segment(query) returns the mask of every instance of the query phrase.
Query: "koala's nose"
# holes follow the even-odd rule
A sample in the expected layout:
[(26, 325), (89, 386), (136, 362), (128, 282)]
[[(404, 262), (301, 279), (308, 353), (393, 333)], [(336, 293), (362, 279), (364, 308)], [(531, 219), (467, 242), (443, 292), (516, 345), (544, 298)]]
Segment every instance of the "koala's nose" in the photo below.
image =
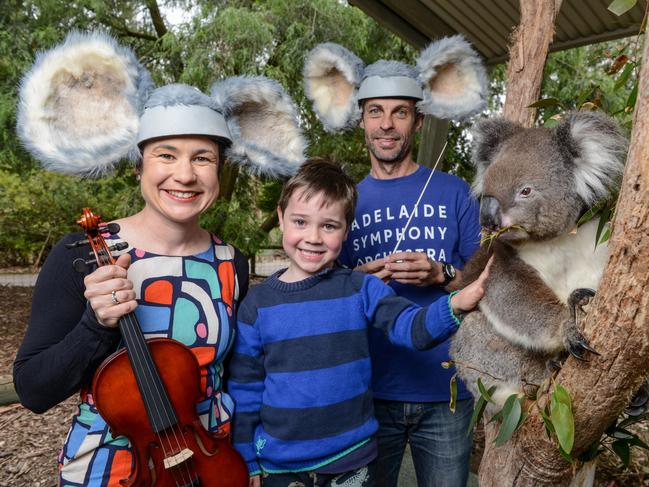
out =
[(499, 203), (494, 197), (488, 196), (484, 196), (481, 198), (480, 209), (480, 225), (490, 230), (496, 230), (500, 228), (501, 224)]

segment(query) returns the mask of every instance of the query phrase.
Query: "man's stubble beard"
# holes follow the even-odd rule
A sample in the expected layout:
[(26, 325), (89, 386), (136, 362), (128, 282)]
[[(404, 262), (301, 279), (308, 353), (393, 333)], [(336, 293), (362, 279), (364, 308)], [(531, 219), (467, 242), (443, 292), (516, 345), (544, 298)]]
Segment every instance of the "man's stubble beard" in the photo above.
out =
[[(379, 148), (375, 147), (373, 137), (365, 131), (365, 142), (368, 149), (379, 163), (390, 165), (397, 165), (404, 161), (410, 153), (412, 144), (412, 132), (405, 137), (400, 137), (399, 141), (402, 141), (401, 149), (394, 155), (386, 158), (386, 156), (382, 155)], [(381, 133), (381, 135), (391, 135), (388, 131), (387, 133)]]

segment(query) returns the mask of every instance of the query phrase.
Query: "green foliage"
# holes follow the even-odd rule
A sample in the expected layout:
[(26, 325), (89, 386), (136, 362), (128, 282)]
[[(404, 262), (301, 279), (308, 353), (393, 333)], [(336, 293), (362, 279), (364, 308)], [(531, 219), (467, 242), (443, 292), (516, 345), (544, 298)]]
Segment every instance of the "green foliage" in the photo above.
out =
[(492, 386), (487, 391), (479, 377), (478, 379), (478, 385), (480, 393), (480, 397), (477, 399), (467, 432), (467, 435), (471, 433), (471, 432), (482, 417), (488, 403), (493, 403), (491, 396), (496, 389), (496, 386)]
[[(156, 22), (149, 7), (155, 1), (117, 0), (72, 0), (68, 2), (57, 0), (6, 0), (0, 7), (0, 164), (2, 184), (0, 223), (3, 229), (0, 265), (33, 263), (42, 248), (46, 251), (59, 236), (75, 228), (73, 223), (83, 206), (90, 205), (105, 217), (121, 217), (134, 213), (141, 205), (139, 191), (132, 180), (130, 167), (124, 166), (113, 176), (97, 181), (87, 181), (44, 173), (37, 164), (20, 146), (15, 133), (17, 92), (20, 79), (33, 63), (36, 53), (60, 42), (71, 29), (103, 29), (133, 48), (159, 85), (172, 82), (185, 82), (208, 92), (212, 82), (233, 75), (266, 75), (279, 81), (296, 100), (300, 121), (310, 142), (310, 153), (330, 158), (342, 164), (357, 181), (367, 173), (369, 166), (362, 133), (332, 135), (325, 133), (305, 98), (302, 86), (302, 68), (305, 54), (319, 42), (334, 41), (349, 47), (368, 63), (383, 57), (412, 62), (415, 51), (404, 42), (388, 33), (360, 10), (334, 0), (198, 0), (158, 0), (163, 23)], [(219, 229), (223, 238), (251, 254), (268, 241), (268, 234), (258, 226), (274, 211), (282, 183), (254, 179), (239, 171), (233, 196), (227, 201), (219, 201), (201, 219), (207, 229)]]
[(516, 430), (517, 431), (525, 419), (526, 415), (523, 409), (524, 396), (513, 394), (506, 399), (503, 407), (495, 417), (501, 420), (501, 425), (494, 441), (496, 446), (500, 446), (510, 439)]
[[(91, 199), (97, 211), (113, 216), (127, 216), (142, 205), (128, 166), (120, 167), (115, 178), (109, 177), (104, 181), (90, 182), (44, 174), (33, 159), (21, 148), (15, 133), (17, 91), (21, 77), (31, 65), (37, 53), (61, 41), (71, 29), (103, 29), (134, 49), (157, 83), (185, 82), (207, 91), (213, 81), (232, 75), (264, 75), (279, 81), (295, 99), (301, 124), (310, 144), (309, 155), (327, 157), (341, 164), (356, 181), (368, 173), (369, 162), (361, 129), (345, 134), (327, 134), (313, 113), (302, 89), (302, 67), (306, 53), (319, 42), (332, 41), (350, 48), (368, 64), (382, 58), (412, 62), (416, 54), (414, 49), (382, 28), (360, 10), (336, 0), (158, 0), (163, 22), (156, 22), (149, 7), (154, 0), (68, 0), (5, 0), (0, 6), (0, 166), (3, 182), (17, 176), (22, 183), (2, 187), (1, 201), (7, 202), (9, 192), (16, 201), (33, 201), (34, 209), (15, 204), (5, 205), (0, 218), (0, 225), (13, 231), (3, 232), (0, 265), (33, 263), (49, 234), (57, 237), (70, 229), (68, 222)], [(635, 39), (596, 45), (553, 54), (548, 63), (542, 96), (559, 101), (541, 108), (541, 119), (547, 123), (563, 108), (581, 107), (588, 103), (614, 112), (628, 128), (637, 93), (638, 49)], [(233, 198), (218, 202), (202, 219), (208, 229), (218, 228), (223, 238), (252, 254), (270, 239), (258, 226), (274, 212), (281, 183), (249, 178), (240, 170)], [(470, 181), (474, 174), (469, 162), (468, 124), (451, 122), (445, 169)], [(502, 105), (506, 71), (504, 65), (492, 68), (489, 113), (499, 112)], [(50, 202), (56, 195), (36, 194), (54, 186), (68, 201)], [(54, 207), (63, 212), (60, 218), (52, 214)], [(45, 245), (46, 252), (54, 240), (52, 236)], [(22, 225), (23, 220), (34, 221), (33, 225)], [(29, 218), (18, 213), (25, 210)]]
[(574, 443), (574, 418), (572, 412), (572, 407), (571, 398), (567, 390), (557, 383), (551, 397), (550, 404), (549, 416), (551, 420), (553, 433), (556, 435), (561, 453), (565, 457), (570, 458), (570, 454)]

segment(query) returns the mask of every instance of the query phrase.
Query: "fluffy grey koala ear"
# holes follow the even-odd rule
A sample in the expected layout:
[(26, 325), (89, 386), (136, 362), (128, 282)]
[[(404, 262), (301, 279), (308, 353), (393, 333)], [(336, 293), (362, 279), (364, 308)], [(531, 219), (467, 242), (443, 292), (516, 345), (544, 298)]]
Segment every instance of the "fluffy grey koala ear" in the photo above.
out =
[(478, 122), (474, 125), (471, 131), (472, 139), (472, 162), (477, 171), (473, 182), (472, 191), (477, 198), (482, 194), (483, 177), (485, 172), (502, 146), (507, 140), (520, 131), (524, 130), (522, 126), (516, 123), (512, 122), (500, 117), (490, 119), (485, 119)]
[(355, 128), (361, 118), (361, 113), (356, 95), (364, 70), (364, 63), (355, 55), (344, 47), (334, 43), (324, 43), (315, 47), (307, 56), (303, 71), (305, 92), (308, 99), (312, 101), (314, 110), (327, 131), (334, 132)]
[(480, 112), (486, 106), (487, 78), (484, 66), (478, 54), (468, 42), (460, 35), (444, 38), (430, 44), (419, 56), (416, 61), (416, 65), (419, 72), (419, 80), (422, 84), (424, 89), (424, 99), (417, 105), (422, 113), (444, 119), (461, 119)]
[(72, 31), (63, 43), (39, 55), (31, 69), (21, 81), (17, 120), (17, 132), (27, 150), (47, 169), (63, 173), (90, 176), (100, 175), (108, 171), (134, 148), (143, 103), (153, 86), (149, 73), (137, 60), (131, 50), (121, 46), (112, 37), (99, 32), (81, 33)]
[(249, 77), (242, 76), (228, 78), (212, 85), (211, 95), (221, 107), (233, 140), (226, 154), (234, 162), (247, 166), (253, 173), (271, 176), (285, 176), (292, 175), (304, 160), (307, 143), (298, 124), (297, 113), (292, 100), (276, 81), (263, 77)]
[(623, 173), (627, 142), (618, 125), (610, 116), (597, 112), (591, 112), (582, 111), (568, 113), (555, 129), (558, 143), (561, 147), (566, 147), (570, 154), (574, 167), (575, 190), (588, 206), (610, 197), (612, 188), (616, 187)]

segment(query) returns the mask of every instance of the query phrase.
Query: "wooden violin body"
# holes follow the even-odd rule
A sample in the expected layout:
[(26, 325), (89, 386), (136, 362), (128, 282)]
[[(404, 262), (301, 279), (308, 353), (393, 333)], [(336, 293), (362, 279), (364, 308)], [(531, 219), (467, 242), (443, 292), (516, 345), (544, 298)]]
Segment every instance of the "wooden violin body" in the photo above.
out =
[[(180, 342), (166, 338), (145, 339), (135, 314), (129, 313), (119, 319), (118, 323), (124, 347), (106, 359), (96, 372), (92, 386), (92, 393), (97, 410), (109, 426), (113, 436), (122, 435), (129, 439), (134, 457), (134, 468), (129, 477), (119, 482), (126, 487), (247, 487), (249, 478), (245, 462), (231, 445), (228, 433), (210, 433), (203, 426), (197, 414), (197, 402), (201, 399), (200, 366), (193, 352)], [(78, 222), (86, 231), (87, 240), (73, 243), (69, 247), (90, 244), (95, 260), (76, 259), (74, 266), (78, 269), (87, 269), (88, 265), (114, 265), (112, 251), (125, 249), (125, 244), (109, 247), (101, 234), (119, 232), (119, 226), (115, 224), (106, 225), (87, 207)]]
[[(153, 430), (125, 348), (107, 358), (94, 375), (92, 390), (97, 409), (110, 426), (113, 436), (123, 435), (129, 438), (136, 458), (135, 469), (130, 477), (121, 483), (126, 486), (138, 486), (173, 487), (183, 485), (207, 487), (244, 487), (248, 485), (247, 467), (241, 457), (231, 445), (228, 434), (211, 434), (203, 428), (196, 411), (196, 404), (200, 398), (200, 381), (198, 361), (188, 347), (174, 340), (163, 338), (147, 339), (148, 348), (177, 415), (179, 423), (157, 434)], [(191, 458), (183, 460), (186, 448), (193, 454)], [(192, 477), (199, 478), (199, 483), (187, 483)], [(191, 471), (187, 471), (186, 461), (192, 463)], [(148, 468), (150, 457), (153, 461), (153, 469)], [(159, 444), (161, 439), (167, 443), (166, 448)], [(178, 463), (172, 466), (174, 457)]]

